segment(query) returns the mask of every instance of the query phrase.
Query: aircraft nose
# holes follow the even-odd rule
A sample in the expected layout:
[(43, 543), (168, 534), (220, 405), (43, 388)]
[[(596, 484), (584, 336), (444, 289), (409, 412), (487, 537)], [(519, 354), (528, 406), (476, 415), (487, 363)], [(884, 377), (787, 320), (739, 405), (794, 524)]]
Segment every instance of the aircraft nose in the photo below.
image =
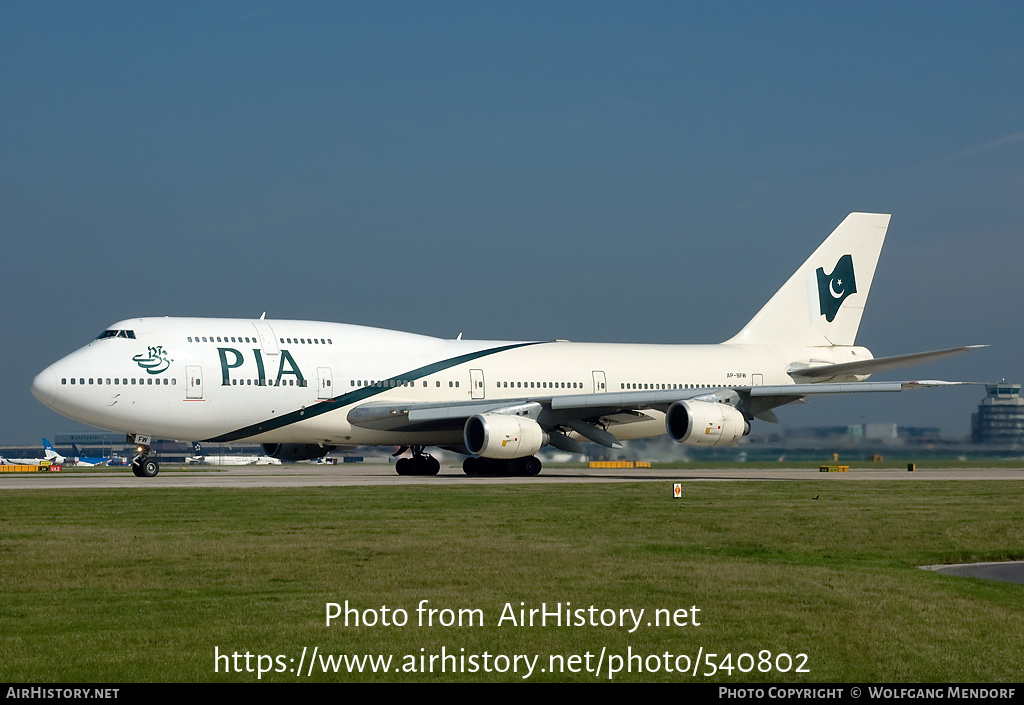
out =
[(37, 375), (34, 379), (32, 385), (32, 392), (35, 397), (46, 406), (51, 406), (55, 400), (57, 392), (57, 377), (51, 366)]

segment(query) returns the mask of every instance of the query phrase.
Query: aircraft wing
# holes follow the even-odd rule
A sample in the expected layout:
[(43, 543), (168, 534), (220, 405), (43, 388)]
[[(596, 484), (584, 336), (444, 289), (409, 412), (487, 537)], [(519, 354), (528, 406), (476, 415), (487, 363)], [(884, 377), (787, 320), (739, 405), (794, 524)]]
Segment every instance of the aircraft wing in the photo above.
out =
[(551, 444), (561, 449), (580, 453), (584, 450), (565, 433), (573, 432), (607, 447), (620, 448), (619, 440), (607, 431), (606, 427), (653, 420), (641, 410), (651, 408), (666, 409), (673, 403), (681, 399), (709, 397), (729, 390), (691, 389), (533, 397), (514, 399), (468, 401), (459, 404), (415, 403), (369, 403), (358, 406), (349, 412), (348, 419), (353, 425), (380, 430), (409, 431), (433, 431), (462, 429), (471, 416), (489, 413), (524, 416), (535, 420), (548, 432)]
[(487, 413), (522, 414), (536, 418), (543, 411), (551, 421), (564, 418), (570, 420), (645, 408), (667, 407), (678, 400), (705, 396), (718, 390), (690, 389), (530, 397), (517, 399), (477, 400), (453, 404), (442, 404), (430, 402), (410, 403), (373, 402), (361, 405), (351, 410), (348, 415), (349, 422), (355, 425), (380, 430), (420, 430), (462, 426), (466, 419), (474, 415)]
[(621, 447), (616, 438), (606, 429), (618, 425), (652, 420), (643, 410), (654, 409), (664, 412), (675, 402), (690, 400), (733, 405), (750, 416), (769, 421), (777, 421), (771, 409), (814, 395), (881, 392), (891, 392), (968, 383), (933, 380), (912, 381), (790, 384), (781, 385), (745, 386), (703, 389), (651, 390), (468, 401), (457, 404), (440, 404), (432, 402), (389, 403), (372, 402), (353, 408), (346, 417), (353, 425), (380, 430), (403, 431), (453, 430), (462, 428), (471, 416), (489, 413), (526, 416), (535, 420), (550, 433), (552, 446), (581, 453), (578, 446), (564, 432), (573, 431), (590, 440), (609, 447)]

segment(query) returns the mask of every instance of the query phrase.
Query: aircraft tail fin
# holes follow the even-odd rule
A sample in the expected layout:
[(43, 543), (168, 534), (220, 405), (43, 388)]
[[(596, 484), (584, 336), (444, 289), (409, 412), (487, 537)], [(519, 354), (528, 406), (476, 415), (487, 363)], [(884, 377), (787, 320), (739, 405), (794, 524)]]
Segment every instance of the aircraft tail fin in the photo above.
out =
[(737, 335), (725, 342), (729, 344), (761, 344), (795, 346), (849, 346), (854, 344), (890, 218), (890, 214), (850, 213)]
[(44, 449), (44, 454), (46, 459), (50, 459), (54, 458), (59, 457), (59, 455), (49, 441), (43, 437), (42, 442)]

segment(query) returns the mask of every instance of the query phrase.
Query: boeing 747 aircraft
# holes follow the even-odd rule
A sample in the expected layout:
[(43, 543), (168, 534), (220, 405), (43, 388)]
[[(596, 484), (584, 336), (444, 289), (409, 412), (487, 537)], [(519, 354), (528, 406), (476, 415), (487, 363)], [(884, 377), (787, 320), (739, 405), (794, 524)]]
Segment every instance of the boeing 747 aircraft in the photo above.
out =
[(189, 318), (136, 318), (117, 322), (84, 347), (46, 368), (33, 380), (32, 392), (42, 403), (68, 417), (101, 428), (125, 432), (139, 448), (131, 466), (137, 476), (154, 477), (160, 468), (150, 446), (153, 437), (192, 441), (262, 443), (266, 453), (285, 462), (315, 458), (338, 446), (371, 445), (398, 446), (398, 474), (437, 474), (440, 465), (425, 449), (436, 446), (468, 455), (462, 467), (467, 474), (537, 475), (542, 463), (533, 455), (545, 445), (580, 454), (584, 439), (615, 449), (624, 440), (668, 433), (677, 442), (709, 447), (733, 443), (749, 432), (752, 419), (777, 422), (773, 409), (812, 395), (896, 391), (956, 383), (933, 381), (864, 382), (872, 374), (964, 352), (973, 346), (876, 359), (854, 343), (890, 217), (883, 214), (851, 213), (756, 315), (733, 337), (718, 345), (667, 345), (448, 340), (376, 328), (314, 321)]

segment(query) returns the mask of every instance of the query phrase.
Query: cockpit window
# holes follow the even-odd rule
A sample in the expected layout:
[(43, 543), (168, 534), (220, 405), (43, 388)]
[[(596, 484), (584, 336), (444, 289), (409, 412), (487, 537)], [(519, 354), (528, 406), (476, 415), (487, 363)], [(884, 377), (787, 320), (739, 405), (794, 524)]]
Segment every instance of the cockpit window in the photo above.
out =
[(135, 334), (133, 330), (117, 330), (109, 329), (102, 332), (96, 339), (115, 338), (113, 337), (122, 338), (135, 339)]

